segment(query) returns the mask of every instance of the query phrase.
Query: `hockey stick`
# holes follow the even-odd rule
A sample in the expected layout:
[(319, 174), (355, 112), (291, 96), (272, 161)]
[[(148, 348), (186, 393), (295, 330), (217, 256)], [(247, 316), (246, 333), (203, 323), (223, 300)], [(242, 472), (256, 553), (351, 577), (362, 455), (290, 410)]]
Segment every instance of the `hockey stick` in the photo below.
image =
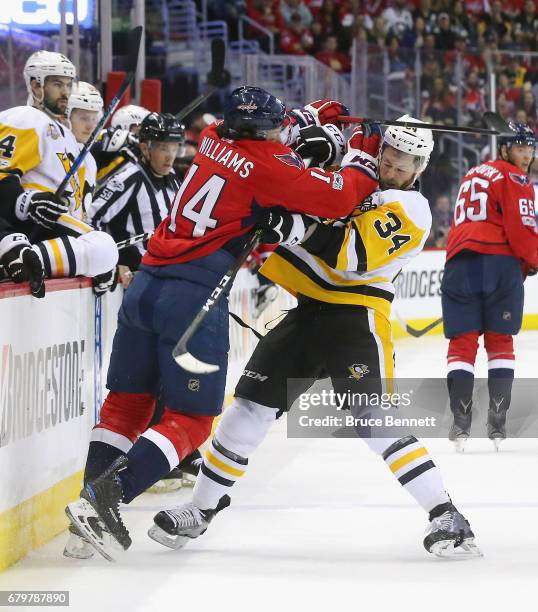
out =
[(194, 356), (188, 351), (187, 344), (190, 339), (196, 332), (207, 315), (215, 305), (228, 287), (232, 285), (236, 274), (251, 252), (259, 245), (264, 230), (256, 230), (250, 237), (243, 250), (232, 266), (228, 269), (194, 319), (183, 334), (173, 350), (172, 355), (177, 364), (184, 369), (190, 372), (201, 374), (206, 374), (215, 372), (219, 370), (219, 366), (201, 361)]
[(133, 236), (130, 238), (120, 241), (116, 243), (117, 249), (120, 250), (127, 248), (141, 242), (148, 240), (155, 233), (153, 231), (148, 232)]
[(177, 121), (181, 121), (189, 114), (199, 106), (225, 84), (226, 80), (224, 71), (225, 55), (225, 45), (223, 39), (217, 38), (212, 40), (211, 49), (212, 59), (211, 70), (208, 77), (209, 86), (206, 91), (193, 100), (186, 106), (177, 113), (175, 117)]
[(135, 77), (139, 51), (143, 30), (143, 26), (137, 26), (129, 32), (127, 70), (126, 75), (116, 94), (103, 114), (92, 133), (76, 158), (73, 162), (68, 172), (56, 190), (55, 195), (59, 197), (63, 194), (71, 180), (78, 170), (105, 124), (113, 113), (127, 89)]
[[(491, 129), (478, 128), (461, 126), (451, 126), (440, 124), (411, 122), (394, 120), (376, 119), (365, 118), (341, 115), (337, 116), (337, 120), (346, 123), (363, 123), (375, 125), (394, 126), (400, 126), (408, 128), (426, 128), (435, 131), (439, 131), (480, 135), (494, 136), (511, 131), (505, 121), (499, 116), (492, 112), (484, 113), (484, 120), (490, 125)], [(496, 116), (493, 121), (491, 116)]]
[(443, 322), (443, 318), (437, 319), (422, 329), (418, 329), (413, 327), (406, 322), (399, 314), (395, 309), (394, 311), (395, 316), (402, 328), (404, 328), (407, 333), (416, 338), (418, 338), (424, 335), (437, 326)]

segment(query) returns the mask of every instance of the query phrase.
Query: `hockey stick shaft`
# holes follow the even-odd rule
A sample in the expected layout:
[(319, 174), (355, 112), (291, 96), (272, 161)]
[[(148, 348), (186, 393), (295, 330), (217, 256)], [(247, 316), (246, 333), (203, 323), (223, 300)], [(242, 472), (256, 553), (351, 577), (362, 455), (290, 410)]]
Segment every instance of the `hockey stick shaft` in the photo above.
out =
[(451, 126), (440, 124), (427, 123), (409, 122), (394, 120), (382, 120), (358, 117), (341, 115), (336, 120), (345, 123), (364, 123), (373, 125), (398, 126), (409, 128), (425, 128), (430, 130), (457, 133), (493, 136), (499, 135), (501, 132), (495, 129), (476, 128), (461, 126)]
[(129, 32), (129, 49), (127, 73), (116, 94), (103, 114), (92, 133), (78, 155), (75, 159), (66, 175), (55, 192), (57, 196), (61, 196), (84, 161), (90, 149), (94, 143), (102, 129), (115, 110), (123, 96), (135, 77), (139, 51), (143, 30), (143, 26), (138, 26)]
[(148, 240), (154, 234), (154, 230), (149, 232), (143, 233), (124, 240), (120, 241), (116, 243), (117, 249), (120, 250), (127, 248), (141, 242)]
[(408, 324), (398, 312), (394, 311), (397, 319), (400, 325), (404, 328), (407, 333), (416, 338), (423, 336), (443, 322), (443, 318), (442, 317), (435, 320), (422, 329), (418, 329)]
[(260, 243), (263, 230), (256, 230), (250, 237), (243, 250), (232, 266), (228, 269), (194, 319), (185, 331), (174, 348), (172, 353), (173, 357), (179, 365), (183, 365), (178, 360), (184, 355), (188, 353), (187, 344), (192, 337), (196, 332), (205, 318), (218, 302), (228, 287), (232, 285), (238, 271), (251, 253)]
[(225, 57), (225, 45), (223, 39), (214, 39), (211, 46), (212, 62), (209, 77), (210, 83), (206, 91), (193, 100), (177, 113), (175, 117), (177, 121), (181, 121), (188, 115), (216, 92), (219, 88), (219, 84), (223, 82)]

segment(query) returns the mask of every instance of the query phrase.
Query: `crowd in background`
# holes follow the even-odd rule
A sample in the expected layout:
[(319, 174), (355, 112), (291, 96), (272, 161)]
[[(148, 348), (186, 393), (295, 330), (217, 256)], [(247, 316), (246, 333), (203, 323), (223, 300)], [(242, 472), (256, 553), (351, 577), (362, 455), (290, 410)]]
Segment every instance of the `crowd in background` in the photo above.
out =
[[(387, 52), (390, 74), (401, 74), (401, 84), (415, 83), (416, 54), (418, 49), (421, 64), (420, 93), (420, 119), (443, 124), (481, 125), (481, 117), (487, 109), (488, 84), (486, 66), (490, 61), (496, 72), (496, 109), (503, 118), (529, 124), (538, 134), (536, 101), (538, 96), (538, 0), (231, 0), (210, 0), (209, 5), (215, 16), (233, 21), (240, 13), (246, 15), (274, 34), (277, 51), (286, 54), (311, 55), (339, 73), (347, 74), (351, 67), (350, 50), (354, 40), (363, 45), (367, 45), (370, 59), (378, 52)], [(451, 200), (447, 193), (447, 184), (456, 180), (441, 158), (431, 187), (425, 184), (426, 194), (430, 200), (435, 224), (429, 242), (431, 246), (444, 247), (451, 216)], [(268, 38), (253, 27), (248, 36), (258, 39), (263, 49)], [(461, 77), (456, 68), (458, 54), (461, 59)], [(370, 66), (369, 71), (375, 73), (376, 67)], [(460, 85), (460, 100), (456, 99)]]

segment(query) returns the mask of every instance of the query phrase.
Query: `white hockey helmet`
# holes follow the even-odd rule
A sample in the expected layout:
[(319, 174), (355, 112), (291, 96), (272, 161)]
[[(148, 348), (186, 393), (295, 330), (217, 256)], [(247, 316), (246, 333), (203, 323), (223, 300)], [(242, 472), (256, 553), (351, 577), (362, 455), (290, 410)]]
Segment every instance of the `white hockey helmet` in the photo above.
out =
[[(420, 158), (417, 168), (415, 179), (426, 169), (429, 159), (434, 147), (434, 142), (432, 130), (426, 128), (411, 128), (399, 126), (390, 126), (385, 130), (383, 143), (400, 151)], [(427, 127), (427, 123), (414, 118), (407, 114), (398, 118), (397, 121), (418, 123), (422, 123)]]
[(116, 128), (120, 128), (128, 131), (133, 125), (140, 125), (145, 117), (151, 112), (143, 107), (131, 104), (132, 105), (127, 105), (117, 110), (112, 117), (111, 122), (111, 127)]
[(34, 79), (43, 87), (46, 76), (61, 76), (76, 79), (76, 69), (73, 63), (67, 57), (60, 53), (41, 50), (30, 55), (25, 64), (23, 74), (29, 98), (29, 103), (33, 102), (33, 96), (30, 82)]
[(81, 109), (100, 112), (101, 113), (103, 110), (104, 103), (100, 93), (94, 86), (86, 82), (80, 82), (78, 83), (76, 88), (70, 96), (68, 101), (67, 110), (67, 115), (69, 118), (73, 109)]

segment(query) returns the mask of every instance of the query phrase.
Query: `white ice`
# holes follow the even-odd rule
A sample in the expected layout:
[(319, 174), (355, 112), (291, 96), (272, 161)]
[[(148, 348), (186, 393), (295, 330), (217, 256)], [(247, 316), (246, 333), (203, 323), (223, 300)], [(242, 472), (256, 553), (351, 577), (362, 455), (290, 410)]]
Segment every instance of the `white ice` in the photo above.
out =
[[(427, 441), (455, 503), (469, 518), (485, 556), (481, 559), (450, 561), (433, 558), (421, 546), (427, 517), (395, 480), (382, 461), (356, 439), (307, 440), (287, 439), (283, 421), (277, 425), (251, 460), (246, 477), (233, 491), (233, 505), (215, 519), (207, 533), (182, 551), (169, 551), (149, 539), (145, 533), (156, 510), (189, 499), (190, 490), (159, 496), (145, 494), (123, 512), (135, 544), (115, 565), (99, 557), (88, 561), (74, 561), (61, 556), (66, 537), (64, 533), (0, 575), (0, 589), (53, 589), (70, 591), (71, 609), (76, 612), (162, 611), (193, 612), (316, 611), (346, 609), (389, 612), (498, 611), (533, 609), (536, 599), (538, 532), (535, 526), (538, 508), (538, 440), (506, 440), (498, 454), (487, 439), (469, 440), (466, 454), (456, 454), (448, 440)], [(398, 341), (397, 352), (400, 375), (444, 376), (446, 341), (436, 336)], [(535, 355), (538, 332), (525, 332), (516, 339), (517, 375), (536, 378), (538, 366)], [(477, 374), (486, 374), (483, 358)]]

